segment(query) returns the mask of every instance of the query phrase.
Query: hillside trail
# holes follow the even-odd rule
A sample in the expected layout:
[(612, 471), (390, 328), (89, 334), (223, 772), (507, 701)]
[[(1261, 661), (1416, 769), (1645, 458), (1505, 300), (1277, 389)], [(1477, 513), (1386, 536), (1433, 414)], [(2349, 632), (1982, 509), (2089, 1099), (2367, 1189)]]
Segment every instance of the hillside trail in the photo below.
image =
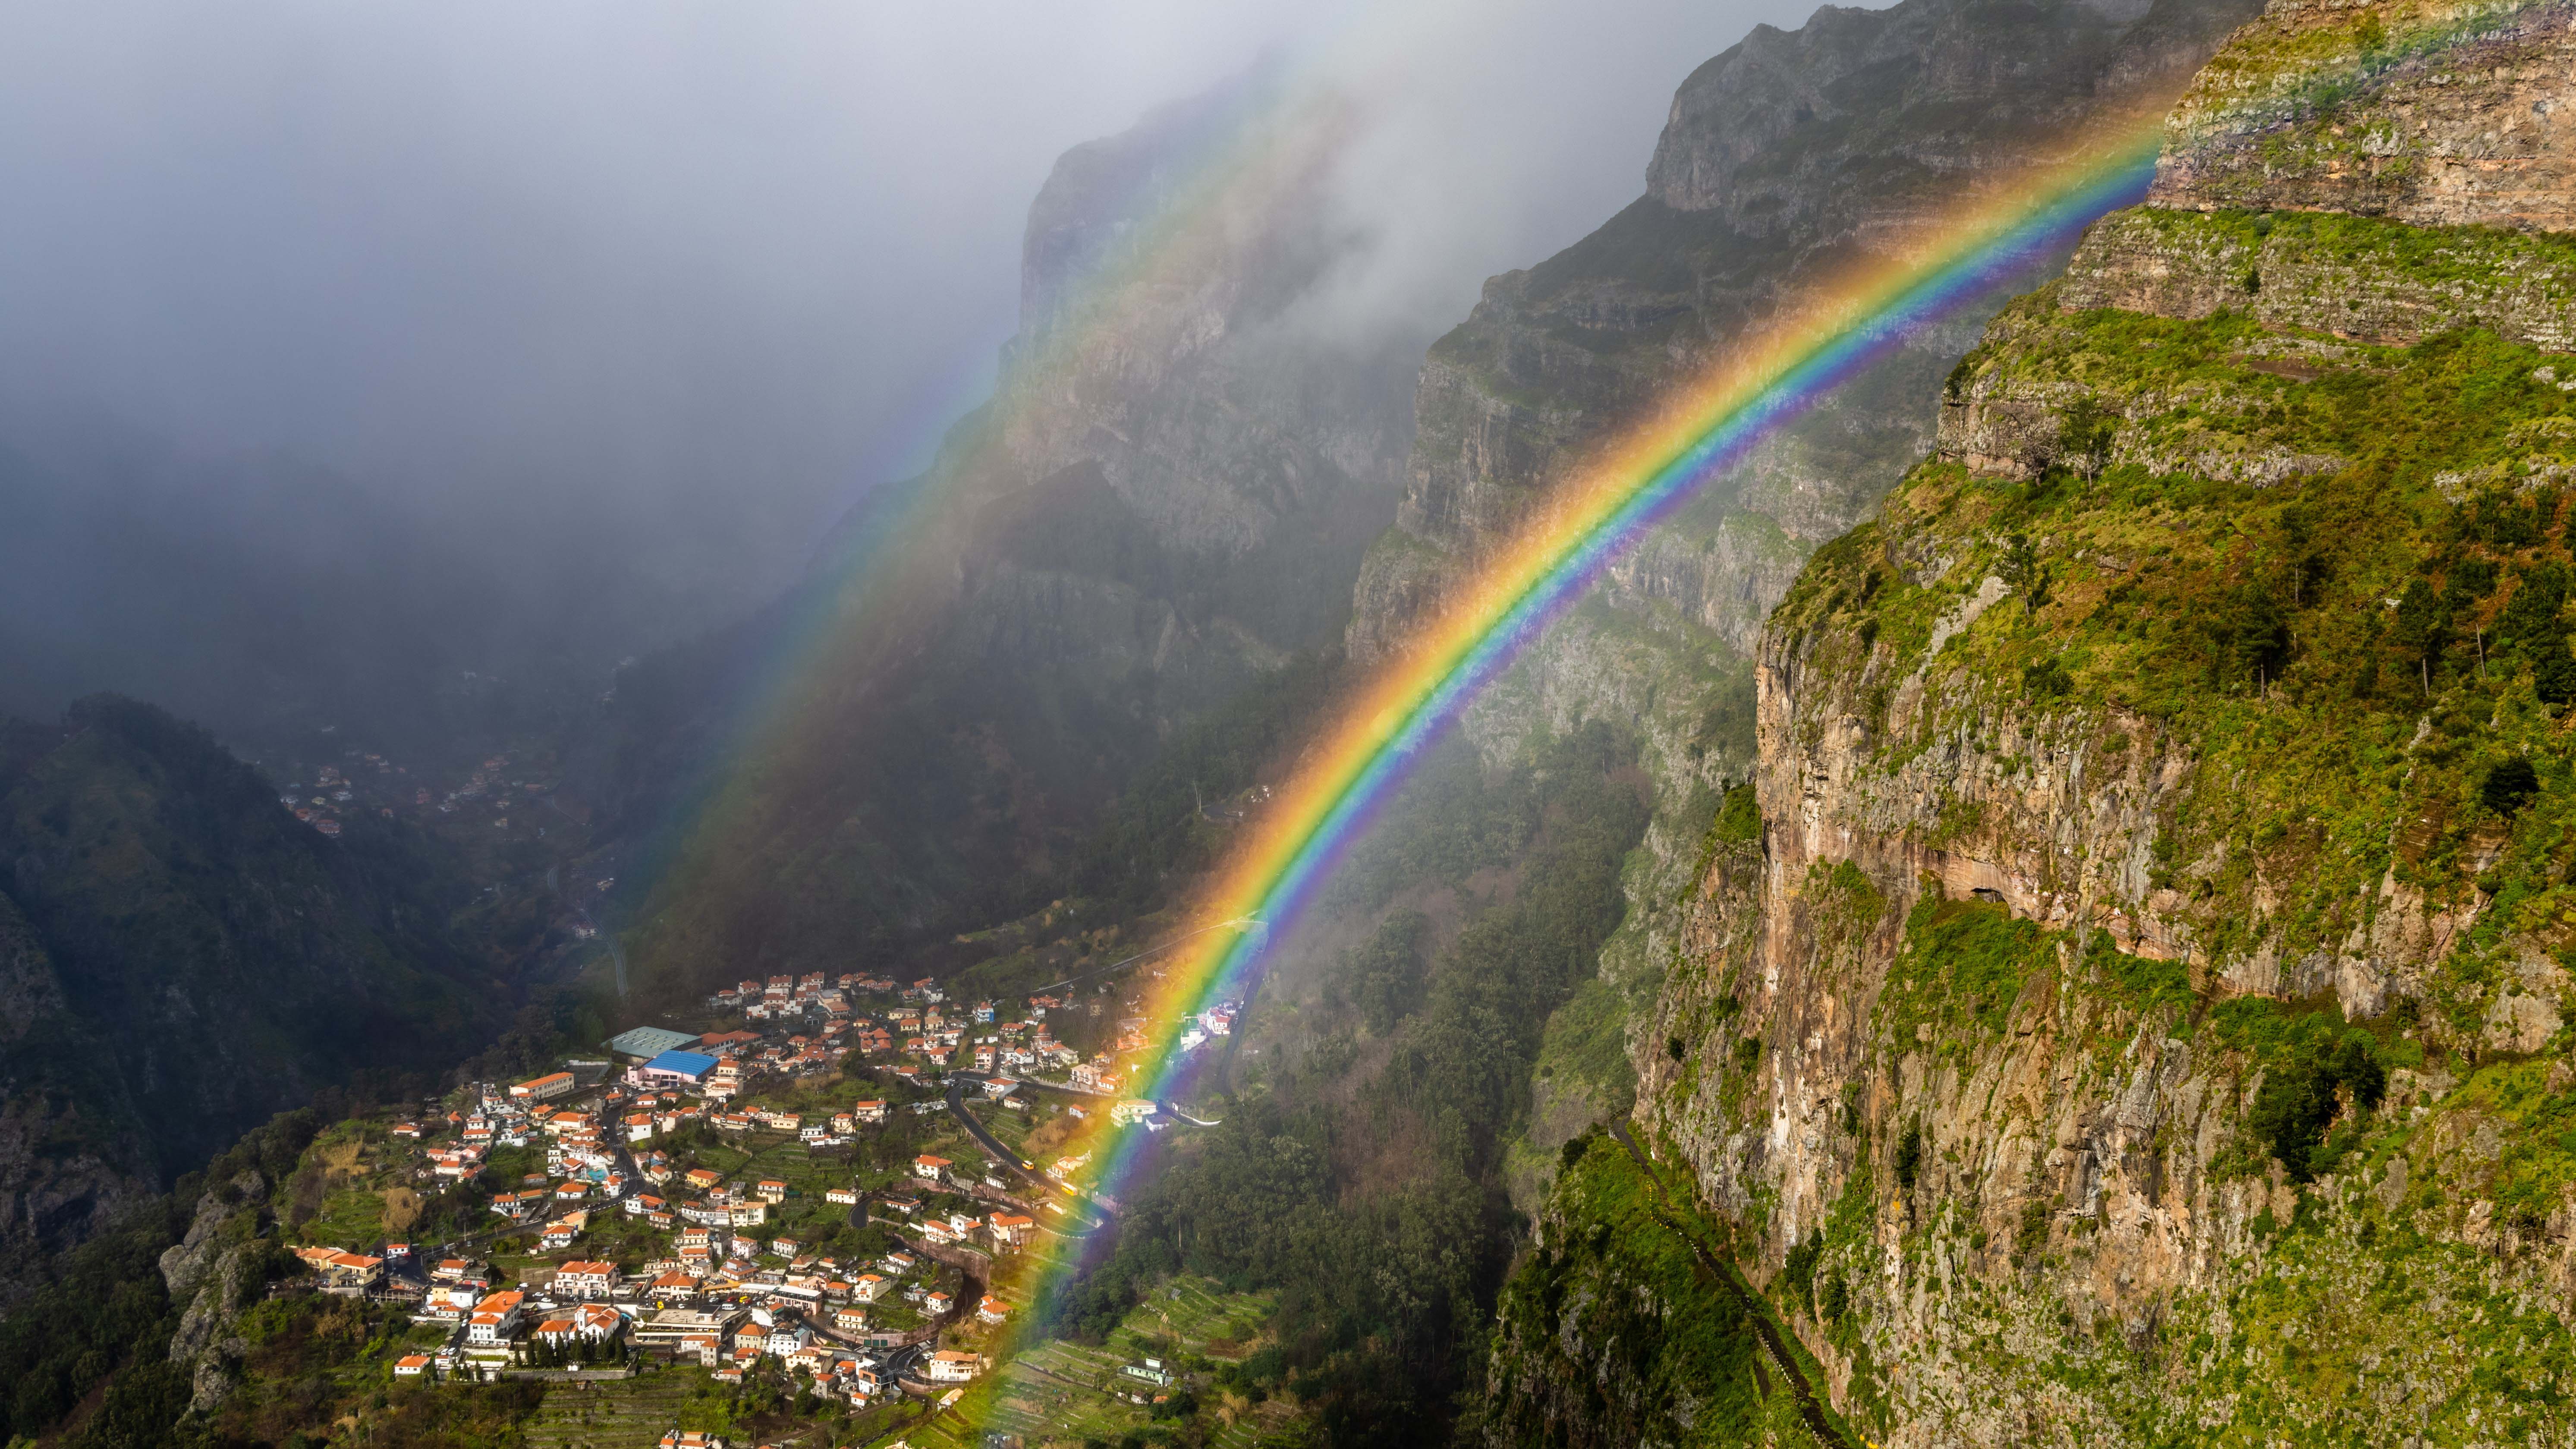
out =
[[(1718, 1259), (1698, 1238), (1663, 1210), (1650, 1209), (1656, 1221), (1682, 1241), (1706, 1270), (1735, 1297), (1775, 1366), (1795, 1392), (1801, 1420), (1823, 1449), (1859, 1449), (1870, 1442), (1864, 1438), (1857, 1445), (1818, 1396), (1794, 1355), (1789, 1351), (1771, 1317), (1766, 1303), (1743, 1283), (1731, 1262)], [(1629, 1135), (1624, 1123), (1613, 1122), (1608, 1129), (1647, 1178), (1657, 1198), (1670, 1208), (1672, 1200), (1658, 1171)]]

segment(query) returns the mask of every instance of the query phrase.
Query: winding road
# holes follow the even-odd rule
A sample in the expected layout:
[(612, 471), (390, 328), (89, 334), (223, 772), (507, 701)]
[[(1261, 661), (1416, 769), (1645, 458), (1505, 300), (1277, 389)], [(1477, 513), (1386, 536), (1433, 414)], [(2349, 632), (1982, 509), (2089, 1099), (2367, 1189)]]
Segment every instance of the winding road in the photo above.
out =
[[(949, 1112), (977, 1144), (999, 1163), (1034, 1187), (1050, 1201), (1069, 1200), (1075, 1204), (1088, 1206), (1103, 1218), (1111, 1215), (1114, 1205), (1073, 1193), (1041, 1172), (1023, 1165), (1023, 1160), (991, 1134), (987, 1128), (966, 1109), (964, 1098), (966, 1083), (963, 1074), (952, 1073), (948, 1081), (946, 1101)], [(1100, 1225), (1094, 1221), (1080, 1224), (1087, 1231)]]

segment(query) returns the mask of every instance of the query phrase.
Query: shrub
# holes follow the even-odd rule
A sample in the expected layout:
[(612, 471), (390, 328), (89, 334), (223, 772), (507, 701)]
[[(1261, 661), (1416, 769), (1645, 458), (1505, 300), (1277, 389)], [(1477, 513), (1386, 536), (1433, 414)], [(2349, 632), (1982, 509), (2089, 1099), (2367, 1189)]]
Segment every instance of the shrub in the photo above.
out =
[(2535, 769), (2527, 759), (2516, 757), (2499, 762), (2488, 771), (2480, 790), (2481, 801), (2491, 812), (2509, 819), (2531, 802), (2538, 792), (2539, 784)]
[(1900, 1138), (1894, 1157), (1894, 1167), (1900, 1187), (1909, 1192), (1913, 1190), (1919, 1176), (1924, 1148), (1924, 1139), (1919, 1123), (1909, 1123)]
[(2025, 666), (2022, 677), (2025, 696), (2034, 703), (2043, 703), (2062, 698), (2073, 689), (2073, 680), (2058, 659), (2048, 659)]
[(2386, 1075), (2365, 1038), (2355, 1035), (2277, 1065), (2268, 1072), (2247, 1120), (2248, 1127), (2271, 1151), (2295, 1181), (2309, 1181), (2339, 1153), (2323, 1152), (2326, 1129), (2341, 1111), (2347, 1094), (2355, 1115), (2375, 1109), (2385, 1092)]
[(1818, 1314), (1827, 1323), (1837, 1323), (1850, 1312), (1849, 1288), (1840, 1274), (1826, 1274), (1816, 1291), (1815, 1298)]

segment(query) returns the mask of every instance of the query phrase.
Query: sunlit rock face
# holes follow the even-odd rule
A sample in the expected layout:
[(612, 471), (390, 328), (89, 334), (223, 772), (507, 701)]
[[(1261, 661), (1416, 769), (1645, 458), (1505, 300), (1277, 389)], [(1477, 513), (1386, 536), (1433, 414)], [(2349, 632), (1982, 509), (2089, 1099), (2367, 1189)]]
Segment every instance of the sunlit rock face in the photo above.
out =
[(2150, 204), (2173, 208), (2337, 211), (2432, 225), (2479, 225), (2530, 231), (2576, 230), (2576, 112), (2570, 109), (2566, 78), (2576, 61), (2576, 8), (2562, 3), (2512, 6), (2423, 3), (2405, 0), (2382, 4), (2276, 0), (2198, 79), (2174, 113)]
[[(2373, 1437), (2413, 1443), (2567, 1433), (2564, 1406), (2530, 1389), (2570, 1346), (2576, 1191), (2553, 1134), (2576, 1098), (2563, 1032), (2571, 975), (2556, 818), (2495, 792), (2495, 761), (2563, 759), (2564, 446), (2576, 264), (2559, 118), (2575, 94), (2566, 9), (2277, 4), (2219, 51), (2170, 115), (2170, 146), (2149, 204), (2098, 223), (2057, 280), (2010, 303), (1938, 388), (1924, 452), (1866, 522), (1804, 560), (1753, 645), (1755, 763), (1671, 892), (1633, 899), (1667, 923), (1637, 955), (1651, 997), (1630, 1029), (1635, 1139), (1730, 1242), (1858, 1436), (1891, 1446)], [(1539, 1212), (1531, 1262), (1506, 1298), (1490, 1442), (1777, 1442), (1782, 1365), (1718, 1334), (1701, 1357), (1759, 1378), (1758, 1396), (1627, 1368), (1598, 1332), (1723, 1321), (1723, 1292), (1618, 1245), (1617, 1157), (1598, 1144)], [(2238, 656), (2169, 644), (2274, 596), (2231, 582), (2288, 549), (2279, 652)], [(2400, 604), (2456, 577), (2461, 638), (2401, 652)], [(1717, 162), (1657, 171), (1658, 192), (1723, 206)], [(2416, 435), (2448, 449), (2395, 469)], [(1511, 458), (1489, 426), (1472, 457)]]
[[(1415, 434), (1398, 522), (1372, 546), (1356, 592), (1347, 649), (1363, 663), (1399, 654), (1443, 598), (1509, 538), (1559, 481), (1596, 459), (1652, 406), (1726, 358), (1732, 345), (1824, 288), (1848, 266), (1904, 248), (1932, 219), (2022, 166), (2059, 158), (2082, 125), (2160, 112), (2253, 4), (2051, 5), (2005, 11), (1918, 0), (1879, 11), (1825, 9), (1795, 33), (1764, 28), (1696, 70), (1678, 91), (1639, 199), (1583, 241), (1534, 267), (1492, 278), (1468, 320), (1432, 346), (1414, 396)], [(1851, 528), (1934, 442), (1943, 380), (1975, 340), (1987, 308), (1975, 309), (1923, 333), (1755, 450), (1649, 535), (1471, 709), (1465, 728), (1490, 760), (1524, 753), (1536, 737), (1603, 719), (1640, 735), (1657, 813), (1629, 875), (1630, 923), (1605, 952), (1601, 972), (1641, 1021), (1677, 940), (1671, 902), (1688, 885), (1712, 798), (1754, 768), (1754, 668), (1764, 622), (1815, 547)], [(1568, 1066), (1535, 1084), (1529, 1157), (1514, 1192), (1535, 1211), (1551, 1153), (1585, 1123), (1625, 1109), (1625, 1083), (1581, 1080)], [(2037, 277), (2000, 287), (1991, 305)]]

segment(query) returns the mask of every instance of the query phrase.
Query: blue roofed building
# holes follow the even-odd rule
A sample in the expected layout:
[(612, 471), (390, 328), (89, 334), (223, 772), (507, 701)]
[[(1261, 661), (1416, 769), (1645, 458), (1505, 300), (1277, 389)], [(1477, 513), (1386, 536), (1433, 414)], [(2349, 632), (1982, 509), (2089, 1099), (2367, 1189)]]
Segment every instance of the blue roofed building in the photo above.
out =
[(716, 1057), (696, 1052), (670, 1050), (662, 1052), (629, 1073), (629, 1081), (640, 1088), (657, 1089), (702, 1085), (718, 1064)]

